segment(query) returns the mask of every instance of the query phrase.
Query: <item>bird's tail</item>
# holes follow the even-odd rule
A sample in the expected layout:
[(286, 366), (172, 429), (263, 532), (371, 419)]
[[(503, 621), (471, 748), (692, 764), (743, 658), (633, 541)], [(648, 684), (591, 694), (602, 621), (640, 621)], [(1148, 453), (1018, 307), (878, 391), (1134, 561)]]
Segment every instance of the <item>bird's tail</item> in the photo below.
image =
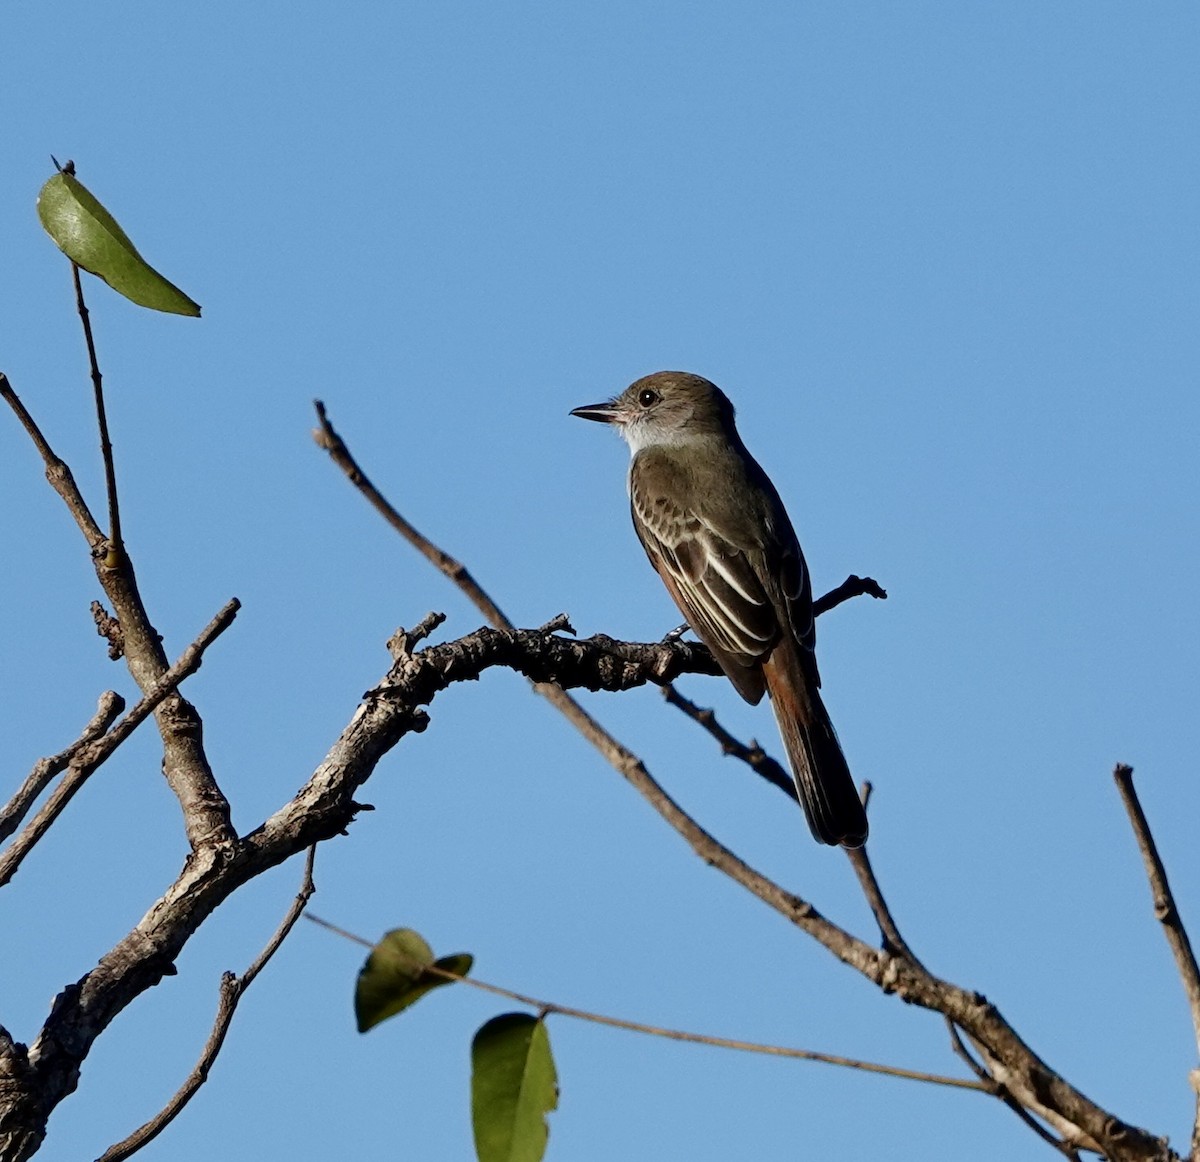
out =
[(798, 660), (784, 649), (778, 649), (764, 665), (764, 674), (782, 739), (789, 759), (801, 804), (814, 837), (824, 844), (860, 847), (865, 843), (868, 832), (866, 813), (827, 712), (814, 682), (809, 681)]

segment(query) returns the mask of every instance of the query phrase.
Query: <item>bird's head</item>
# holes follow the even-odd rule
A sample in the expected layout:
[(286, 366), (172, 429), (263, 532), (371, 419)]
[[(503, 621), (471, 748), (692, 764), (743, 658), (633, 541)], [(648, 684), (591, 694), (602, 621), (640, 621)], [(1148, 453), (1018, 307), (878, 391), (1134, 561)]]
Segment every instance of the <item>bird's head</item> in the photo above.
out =
[(713, 436), (730, 435), (734, 428), (734, 409), (727, 397), (716, 385), (698, 375), (675, 371), (661, 371), (639, 378), (616, 397), (603, 403), (576, 408), (569, 414), (587, 419), (613, 424), (635, 453), (643, 447), (684, 444)]

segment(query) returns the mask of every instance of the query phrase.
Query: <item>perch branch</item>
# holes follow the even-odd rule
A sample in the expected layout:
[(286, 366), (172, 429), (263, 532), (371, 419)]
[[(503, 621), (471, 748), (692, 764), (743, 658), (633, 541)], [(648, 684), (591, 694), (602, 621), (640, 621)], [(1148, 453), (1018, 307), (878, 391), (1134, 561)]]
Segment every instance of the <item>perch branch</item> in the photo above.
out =
[[(0, 1087), (0, 1157), (6, 1132), (37, 1145), (50, 1112), (77, 1084), (80, 1065), (97, 1036), (127, 1004), (166, 975), (193, 931), (241, 885), (298, 852), (344, 831), (360, 808), (352, 797), (384, 756), (408, 733), (425, 730), (430, 719), (424, 708), (448, 685), (478, 677), (489, 668), (503, 667), (597, 688), (614, 688), (614, 674), (626, 685), (652, 679), (623, 658), (616, 660), (596, 643), (576, 643), (530, 631), (501, 632), (487, 627), (456, 641), (439, 643), (395, 659), (384, 678), (363, 700), (329, 753), (292, 800), (229, 850), (206, 846), (190, 854), (176, 882), (90, 973), (58, 994), (47, 1021), (26, 1054), (13, 1051), (0, 1072), (17, 1079), (7, 1091)], [(1159, 1140), (1096, 1106), (1045, 1065), (984, 997), (938, 978), (906, 960), (880, 952), (829, 921), (808, 902), (767, 879), (708, 834), (666, 795), (633, 754), (602, 736), (594, 745), (612, 747), (609, 759), (701, 857), (755, 895), (885, 992), (948, 1016), (1003, 1067), (1006, 1087), (1022, 1096), (1026, 1090), (1096, 1140), (1112, 1159), (1161, 1162), (1174, 1157)], [(628, 649), (646, 651), (648, 668), (657, 668), (664, 657), (695, 666), (699, 660), (684, 644), (657, 643)], [(563, 673), (549, 669), (548, 658), (563, 662)]]
[[(1111, 1158), (1131, 1162), (1163, 1162), (1176, 1157), (1161, 1140), (1096, 1105), (1045, 1064), (983, 996), (935, 977), (915, 961), (877, 951), (823, 917), (811, 904), (767, 879), (708, 834), (668, 796), (635, 755), (625, 748), (560, 690), (564, 703), (547, 693), (558, 708), (689, 844), (698, 855), (797, 925), (842, 961), (862, 973), (885, 992), (896, 993), (905, 1000), (940, 1013), (968, 1032), (1006, 1074), (1008, 1088), (1039, 1108), (1045, 1104), (1067, 1125), (1078, 1128), (1081, 1139), (1095, 1140)], [(332, 452), (333, 431), (320, 404), (317, 443)], [(414, 530), (405, 536), (436, 564), (439, 550)], [(349, 475), (351, 466), (361, 475), (339, 437), (335, 444), (346, 456), (338, 462)], [(502, 619), (503, 615), (472, 579), (478, 608), (482, 600)], [(854, 594), (835, 591), (828, 602), (822, 599), (822, 612)], [(661, 683), (666, 674), (652, 678)]]

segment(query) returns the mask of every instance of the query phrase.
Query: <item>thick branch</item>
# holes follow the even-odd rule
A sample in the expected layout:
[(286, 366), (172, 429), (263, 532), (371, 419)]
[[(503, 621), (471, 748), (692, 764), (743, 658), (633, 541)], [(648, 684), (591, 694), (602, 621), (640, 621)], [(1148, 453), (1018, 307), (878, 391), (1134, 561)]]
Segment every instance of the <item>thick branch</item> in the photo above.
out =
[[(7, 1072), (18, 1078), (19, 1100), (0, 1110), (0, 1125), (13, 1127), (8, 1142), (0, 1129), (0, 1156), (22, 1160), (39, 1139), (49, 1112), (77, 1083), (79, 1067), (93, 1040), (123, 1007), (166, 974), (188, 938), (211, 912), (247, 881), (299, 851), (343, 831), (358, 810), (352, 794), (368, 778), (384, 754), (409, 732), (425, 730), (429, 718), (422, 708), (450, 683), (476, 678), (489, 667), (502, 666), (552, 677), (564, 683), (620, 688), (654, 679), (650, 673), (638, 674), (629, 657), (642, 656), (652, 671), (698, 663), (692, 648), (678, 643), (624, 644), (620, 659), (593, 642), (568, 642), (532, 631), (502, 632), (487, 629), (411, 654), (403, 650), (379, 686), (369, 692), (325, 760), (293, 800), (227, 853), (209, 847), (191, 855), (177, 881), (138, 924), (85, 978), (59, 995), (47, 1023), (27, 1055), (13, 1051)], [(593, 733), (590, 738), (701, 857), (743, 886), (882, 989), (951, 1018), (1005, 1070), (1004, 1085), (1024, 1098), (1025, 1092), (1078, 1127), (1112, 1158), (1158, 1160), (1174, 1157), (1159, 1140), (1100, 1109), (1048, 1068), (983, 997), (937, 978), (907, 960), (876, 950), (826, 919), (811, 904), (767, 879), (708, 834), (673, 801), (629, 751)]]
[[(45, 463), (48, 480), (65, 503), (89, 545), (95, 572), (119, 622), (128, 669), (144, 696), (170, 667), (160, 637), (149, 619), (139, 591), (133, 566), (126, 551), (114, 551), (114, 544), (106, 538), (90, 512), (67, 465), (53, 451), (37, 425), (16, 394), (6, 376), (0, 373), (0, 394), (20, 420)], [(228, 845), (234, 838), (228, 802), (219, 789), (203, 748), (201, 719), (193, 706), (176, 691), (164, 698), (155, 713), (164, 748), (163, 771), (182, 808), (188, 838), (193, 849), (205, 844)]]
[(703, 672), (713, 666), (705, 651), (682, 643), (614, 643), (606, 639), (577, 642), (534, 631), (498, 631), (485, 628), (454, 642), (442, 643), (413, 654), (401, 646), (415, 635), (396, 635), (396, 660), (379, 685), (368, 692), (330, 753), (297, 795), (258, 829), (224, 849), (209, 846), (192, 853), (176, 881), (140, 921), (82, 980), (60, 993), (48, 1020), (27, 1054), (14, 1054), (13, 1068), (23, 1080), (6, 1107), (0, 1099), (0, 1159), (24, 1159), (38, 1146), (49, 1113), (77, 1084), (81, 1064), (97, 1036), (125, 1006), (169, 972), (182, 947), (205, 919), (243, 884), (308, 847), (345, 831), (359, 808), (353, 797), (384, 755), (409, 732), (425, 730), (429, 719), (423, 707), (450, 684), (475, 679), (489, 668), (504, 667), (592, 688), (623, 689), (688, 670)]

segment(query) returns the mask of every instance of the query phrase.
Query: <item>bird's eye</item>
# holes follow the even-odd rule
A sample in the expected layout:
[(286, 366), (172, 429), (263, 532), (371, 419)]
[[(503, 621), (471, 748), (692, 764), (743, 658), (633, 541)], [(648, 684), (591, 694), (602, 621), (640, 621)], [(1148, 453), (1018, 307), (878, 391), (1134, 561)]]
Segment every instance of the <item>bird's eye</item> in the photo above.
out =
[(651, 389), (647, 388), (642, 390), (638, 396), (638, 402), (642, 408), (649, 408), (659, 400), (659, 394)]

